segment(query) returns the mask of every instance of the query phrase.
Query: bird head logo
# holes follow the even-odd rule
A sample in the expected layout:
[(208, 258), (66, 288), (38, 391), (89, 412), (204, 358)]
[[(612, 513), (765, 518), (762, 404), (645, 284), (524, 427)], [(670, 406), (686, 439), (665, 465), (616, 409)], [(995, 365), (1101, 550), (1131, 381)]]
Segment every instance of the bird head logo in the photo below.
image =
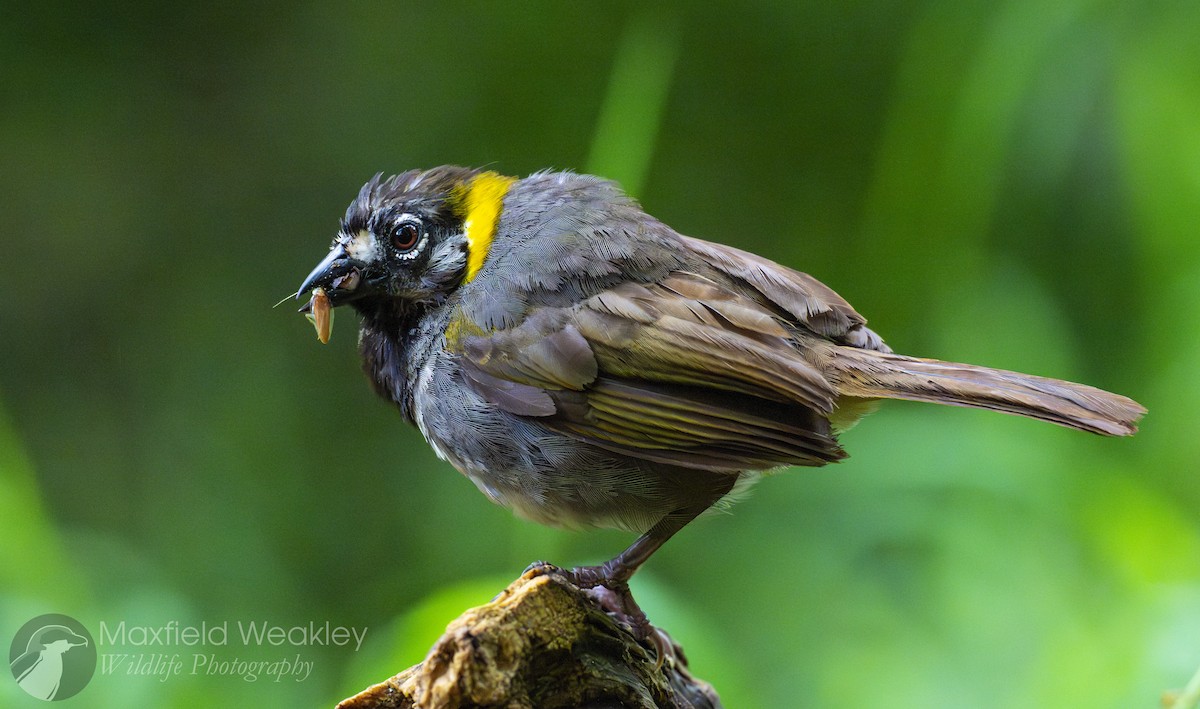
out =
[(69, 616), (52, 614), (41, 616), (30, 621), (15, 635), (10, 653), (10, 668), (17, 683), (25, 692), (36, 698), (48, 701), (65, 699), (79, 692), (90, 680), (95, 668), (96, 653), (93, 641), (84, 627)]

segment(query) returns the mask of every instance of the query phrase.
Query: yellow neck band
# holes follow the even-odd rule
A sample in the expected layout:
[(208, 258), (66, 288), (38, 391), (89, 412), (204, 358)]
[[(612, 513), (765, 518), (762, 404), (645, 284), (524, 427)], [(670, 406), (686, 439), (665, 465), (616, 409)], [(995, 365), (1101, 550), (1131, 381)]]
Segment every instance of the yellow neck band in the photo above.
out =
[(463, 188), (460, 199), (460, 210), (464, 217), (464, 230), (468, 247), (466, 272), (463, 283), (470, 282), (480, 270), (490, 250), (503, 206), (503, 199), (516, 179), (488, 171), (480, 174), (471, 179)]

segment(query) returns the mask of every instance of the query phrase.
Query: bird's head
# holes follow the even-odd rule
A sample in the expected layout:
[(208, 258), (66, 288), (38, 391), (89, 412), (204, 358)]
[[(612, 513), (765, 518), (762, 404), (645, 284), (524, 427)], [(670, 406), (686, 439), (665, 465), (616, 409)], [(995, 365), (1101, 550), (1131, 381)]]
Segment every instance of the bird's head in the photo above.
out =
[(328, 254), (311, 272), (297, 291), (297, 299), (311, 292), (314, 297), (300, 310), (313, 313), (322, 341), (328, 340), (328, 326), (322, 334), (322, 311), (348, 303), (365, 316), (384, 315), (439, 301), (477, 273), (489, 248), (504, 197), (513, 180), (495, 173), (445, 165), (425, 171), (411, 171), (384, 179), (380, 174), (364, 185), (346, 213)]
[(79, 635), (67, 627), (60, 625), (49, 625), (41, 628), (31, 636), (28, 645), (28, 651), (38, 651), (44, 649), (51, 652), (62, 653), (72, 647), (88, 646), (88, 638)]

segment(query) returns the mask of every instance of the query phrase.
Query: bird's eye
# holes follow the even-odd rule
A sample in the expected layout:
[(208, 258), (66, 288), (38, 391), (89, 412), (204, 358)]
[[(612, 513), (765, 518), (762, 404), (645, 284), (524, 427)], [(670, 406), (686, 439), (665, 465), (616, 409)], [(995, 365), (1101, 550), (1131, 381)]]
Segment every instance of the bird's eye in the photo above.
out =
[(391, 243), (394, 249), (401, 254), (411, 251), (418, 243), (420, 235), (420, 230), (418, 226), (411, 222), (403, 222), (396, 227), (392, 232), (391, 237)]

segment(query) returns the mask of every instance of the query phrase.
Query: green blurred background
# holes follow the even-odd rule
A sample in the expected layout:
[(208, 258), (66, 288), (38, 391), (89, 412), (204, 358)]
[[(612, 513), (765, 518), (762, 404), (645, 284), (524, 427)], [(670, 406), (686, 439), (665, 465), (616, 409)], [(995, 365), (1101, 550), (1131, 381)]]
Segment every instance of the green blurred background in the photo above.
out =
[[(520, 175), (546, 167), (593, 171), (621, 180), (650, 212), (685, 233), (742, 246), (816, 275), (848, 298), (899, 351), (1076, 379), (1133, 396), (1151, 409), (1137, 438), (1112, 441), (1002, 415), (892, 402), (843, 438), (853, 458), (822, 470), (793, 470), (764, 481), (733, 513), (692, 524), (638, 575), (633, 590), (732, 707), (1155, 707), (1161, 690), (1182, 687), (1200, 664), (1200, 370), (1200, 3), (1014, 0), (897, 0), (889, 2), (719, 2), (644, 10), (641, 3), (247, 4), (4, 5), (0, 12), (0, 187), (5, 236), (0, 275), (0, 642), (38, 613), (65, 612), (88, 625), (257, 621), (369, 626), (364, 648), (208, 648), (246, 658), (302, 655), (316, 664), (307, 681), (99, 676), (73, 702), (80, 706), (326, 705), (415, 661), (458, 611), (486, 600), (532, 561), (598, 562), (625, 546), (629, 534), (539, 529), (492, 505), (371, 393), (358, 369), (352, 316), (344, 312), (325, 348), (291, 303), (272, 309), (323, 255), (345, 206), (370, 174), (456, 162)], [(0, 705), (34, 706), (11, 682), (0, 681)]]

